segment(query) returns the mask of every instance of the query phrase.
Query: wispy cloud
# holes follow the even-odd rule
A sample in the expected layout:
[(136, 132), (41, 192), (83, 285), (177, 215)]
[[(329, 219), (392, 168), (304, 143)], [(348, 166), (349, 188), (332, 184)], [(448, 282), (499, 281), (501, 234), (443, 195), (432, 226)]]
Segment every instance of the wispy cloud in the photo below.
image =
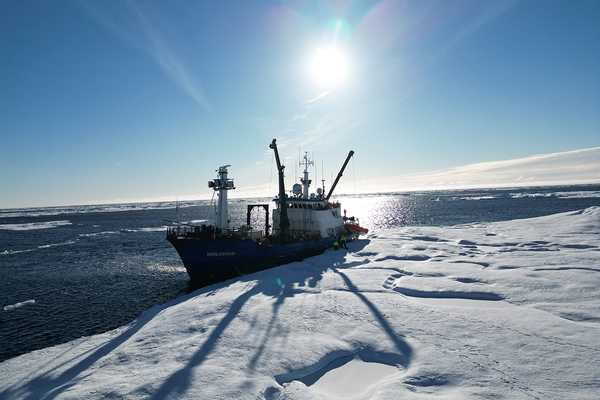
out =
[(289, 127), (283, 133), (278, 136), (279, 149), (297, 152), (298, 149), (314, 150), (317, 148), (325, 148), (340, 142), (346, 133), (359, 123), (355, 120), (343, 117), (323, 115), (314, 115), (299, 123), (290, 123)]
[[(362, 192), (377, 192), (440, 189), (494, 187), (527, 186), (596, 183), (600, 182), (600, 147), (561, 152), (535, 155), (516, 159), (485, 162), (466, 165), (442, 170), (376, 179), (371, 179), (360, 182), (358, 186)], [(341, 183), (340, 192), (351, 193), (350, 187)]]
[[(441, 170), (398, 176), (369, 178), (365, 180), (358, 180), (348, 179), (340, 181), (337, 193), (368, 193), (425, 190), (462, 189), (481, 188), (557, 185), (600, 183), (600, 147), (561, 152), (535, 155), (526, 157), (508, 160), (484, 162), (472, 164)], [(271, 196), (276, 188), (276, 183), (270, 182), (241, 188), (234, 193), (234, 197), (262, 197)], [(352, 171), (347, 174), (353, 175)]]
[(449, 40), (437, 56), (442, 57), (448, 54), (463, 41), (472, 35), (476, 34), (481, 29), (502, 16), (514, 8), (518, 1), (519, 0), (500, 0), (493, 2), (488, 2), (482, 3), (482, 5), (473, 16), (464, 18), (464, 23), (453, 35), (449, 37)]
[(101, 26), (127, 44), (147, 54), (156, 64), (170, 81), (191, 98), (205, 111), (211, 111), (211, 106), (199, 80), (190, 71), (180, 54), (175, 51), (159, 28), (157, 21), (151, 20), (147, 12), (135, 1), (128, 1), (119, 5), (125, 4), (127, 6), (111, 13), (109, 9), (111, 5), (107, 6), (101, 6), (99, 2), (81, 1), (84, 10)]
[(316, 102), (328, 96), (331, 92), (329, 91), (325, 91), (321, 93), (313, 98), (310, 99), (305, 102), (309, 105)]

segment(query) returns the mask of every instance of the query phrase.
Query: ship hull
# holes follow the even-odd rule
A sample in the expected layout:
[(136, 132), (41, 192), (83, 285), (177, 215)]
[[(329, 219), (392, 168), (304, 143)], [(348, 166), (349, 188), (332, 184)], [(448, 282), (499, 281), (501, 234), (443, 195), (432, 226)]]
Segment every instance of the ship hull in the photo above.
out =
[(187, 237), (172, 237), (168, 239), (177, 251), (193, 284), (206, 284), (221, 281), (233, 277), (254, 272), (320, 254), (332, 245), (336, 239), (332, 238), (313, 240), (307, 240), (282, 244), (277, 243), (269, 244), (260, 244), (253, 240), (229, 239), (203, 240)]

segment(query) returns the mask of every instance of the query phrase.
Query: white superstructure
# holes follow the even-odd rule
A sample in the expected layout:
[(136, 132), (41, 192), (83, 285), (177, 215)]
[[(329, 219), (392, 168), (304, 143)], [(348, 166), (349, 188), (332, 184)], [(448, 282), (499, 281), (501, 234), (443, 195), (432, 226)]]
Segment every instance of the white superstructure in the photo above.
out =
[[(341, 213), (339, 203), (330, 203), (324, 196), (322, 190), (317, 190), (317, 193), (310, 193), (310, 186), (312, 182), (309, 176), (309, 167), (315, 165), (306, 152), (300, 165), (304, 167), (303, 174), (300, 180), (301, 184), (293, 184), (292, 195), (287, 197), (287, 214), (289, 222), (289, 232), (294, 237), (319, 237), (323, 238), (340, 235), (344, 229), (344, 224)], [(280, 210), (281, 208), (278, 200), (276, 198), (277, 208), (273, 210), (273, 235), (279, 235)]]
[[(288, 208), (287, 212), (290, 225), (289, 230), (293, 236), (316, 236), (318, 235), (323, 238), (338, 235), (343, 231), (344, 226), (339, 203), (330, 203), (325, 200), (309, 200), (290, 198), (288, 201)], [(279, 234), (278, 230), (279, 222), (279, 208), (273, 209), (273, 232), (275, 235)]]

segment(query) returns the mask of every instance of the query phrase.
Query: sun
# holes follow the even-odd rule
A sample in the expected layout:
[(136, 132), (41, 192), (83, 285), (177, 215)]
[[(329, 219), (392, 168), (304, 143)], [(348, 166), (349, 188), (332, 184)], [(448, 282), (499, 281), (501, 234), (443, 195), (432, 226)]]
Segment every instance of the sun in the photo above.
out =
[(348, 80), (349, 68), (348, 58), (341, 48), (334, 46), (325, 46), (316, 50), (310, 62), (309, 69), (311, 77), (316, 84), (325, 89), (332, 89), (341, 85)]

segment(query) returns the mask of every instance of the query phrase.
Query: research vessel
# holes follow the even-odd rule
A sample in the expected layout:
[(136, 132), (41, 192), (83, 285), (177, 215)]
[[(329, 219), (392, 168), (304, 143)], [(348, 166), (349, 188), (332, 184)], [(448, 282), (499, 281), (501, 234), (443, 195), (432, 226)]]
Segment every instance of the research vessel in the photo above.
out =
[[(300, 182), (293, 185), (290, 195), (286, 192), (284, 177), (284, 166), (281, 162), (275, 138), (268, 146), (273, 150), (278, 173), (278, 194), (273, 200), (275, 206), (272, 212), (272, 226), (269, 220), (269, 204), (251, 204), (247, 206), (246, 224), (235, 228), (230, 227), (228, 207), (228, 191), (235, 189), (234, 181), (228, 175), (229, 164), (218, 168), (216, 178), (208, 182), (208, 186), (217, 193), (214, 223), (191, 226), (183, 224), (177, 224), (167, 229), (167, 239), (177, 251), (193, 283), (208, 283), (223, 280), (234, 276), (253, 272), (319, 254), (331, 247), (336, 246), (367, 232), (366, 228), (359, 227), (358, 220), (341, 212), (341, 203), (329, 201), (354, 152), (350, 151), (328, 193), (326, 195), (324, 184), (312, 194), (309, 167), (315, 165), (306, 152), (301, 165), (305, 167)], [(264, 230), (254, 229), (251, 225), (251, 213), (256, 206), (265, 210)]]

